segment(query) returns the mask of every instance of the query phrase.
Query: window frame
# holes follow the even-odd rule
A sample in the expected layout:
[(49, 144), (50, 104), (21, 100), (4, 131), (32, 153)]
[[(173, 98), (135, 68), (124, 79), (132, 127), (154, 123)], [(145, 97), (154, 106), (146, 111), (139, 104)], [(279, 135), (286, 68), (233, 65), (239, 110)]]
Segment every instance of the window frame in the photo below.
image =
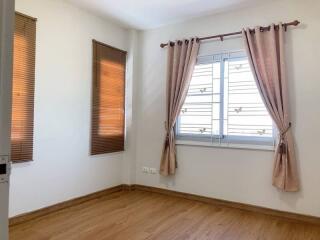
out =
[(177, 119), (175, 127), (176, 140), (176, 144), (181, 145), (200, 145), (217, 147), (219, 146), (223, 147), (240, 148), (252, 149), (273, 150), (275, 145), (276, 128), (273, 122), (272, 127), (272, 137), (245, 136), (229, 135), (224, 135), (224, 106), (225, 102), (224, 99), (225, 81), (224, 77), (225, 67), (225, 61), (232, 61), (244, 59), (248, 60), (248, 58), (244, 50), (237, 51), (233, 51), (208, 55), (204, 55), (198, 56), (196, 65), (207, 64), (220, 63), (220, 88), (219, 99), (220, 103), (219, 112), (219, 134), (211, 135), (213, 134), (207, 135), (197, 134), (179, 133), (180, 123), (180, 113)]

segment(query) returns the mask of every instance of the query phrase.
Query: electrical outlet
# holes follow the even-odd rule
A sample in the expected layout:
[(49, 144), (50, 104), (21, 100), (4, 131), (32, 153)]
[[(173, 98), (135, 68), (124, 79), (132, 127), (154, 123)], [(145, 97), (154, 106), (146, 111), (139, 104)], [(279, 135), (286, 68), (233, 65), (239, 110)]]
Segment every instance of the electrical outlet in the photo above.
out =
[(150, 173), (153, 174), (157, 174), (157, 169), (155, 168), (150, 168)]
[(149, 172), (149, 168), (147, 167), (142, 167), (142, 172), (144, 173), (148, 173)]
[(146, 167), (142, 167), (142, 171), (143, 173), (152, 174), (157, 174), (157, 169), (155, 168)]

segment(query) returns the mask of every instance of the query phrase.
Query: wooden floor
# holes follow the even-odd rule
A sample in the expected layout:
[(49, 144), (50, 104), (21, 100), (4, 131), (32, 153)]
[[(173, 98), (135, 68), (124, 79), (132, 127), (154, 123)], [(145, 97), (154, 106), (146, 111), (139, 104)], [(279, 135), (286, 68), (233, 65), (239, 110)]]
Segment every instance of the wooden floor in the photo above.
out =
[(48, 215), (10, 228), (10, 240), (45, 240), (49, 239), (56, 240), (98, 240), (102, 239), (119, 240), (176, 240), (195, 239), (202, 240), (207, 239), (230, 240), (270, 240), (320, 240), (320, 226), (291, 222), (285, 219), (225, 207), (209, 205), (204, 203), (160, 194), (136, 190), (116, 193), (56, 212)]

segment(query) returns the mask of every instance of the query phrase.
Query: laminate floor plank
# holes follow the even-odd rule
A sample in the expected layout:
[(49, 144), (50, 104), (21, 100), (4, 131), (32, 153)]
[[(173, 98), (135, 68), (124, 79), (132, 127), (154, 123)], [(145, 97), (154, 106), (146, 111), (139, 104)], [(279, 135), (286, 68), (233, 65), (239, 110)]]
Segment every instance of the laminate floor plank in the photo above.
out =
[(82, 203), (29, 221), (10, 227), (10, 240), (210, 240), (320, 240), (320, 227), (302, 222), (293, 222), (284, 218), (274, 217), (268, 215), (214, 205), (167, 195), (137, 190), (118, 192)]

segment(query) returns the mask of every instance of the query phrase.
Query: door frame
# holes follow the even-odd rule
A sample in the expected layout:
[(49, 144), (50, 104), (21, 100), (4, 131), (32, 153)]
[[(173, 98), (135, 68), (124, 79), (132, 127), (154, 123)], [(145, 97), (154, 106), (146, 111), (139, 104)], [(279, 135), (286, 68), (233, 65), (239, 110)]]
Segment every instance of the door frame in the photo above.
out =
[(1, 192), (0, 197), (0, 239), (7, 240), (8, 238), (8, 226), (9, 192), (9, 182), (10, 166), (9, 162), (10, 158), (10, 154), (11, 110), (12, 79), (13, 59), (13, 45), (14, 23), (14, 12), (15, 0), (1, 0), (0, 3), (0, 134), (0, 158), (7, 160), (7, 173), (4, 180), (1, 184), (0, 189)]

